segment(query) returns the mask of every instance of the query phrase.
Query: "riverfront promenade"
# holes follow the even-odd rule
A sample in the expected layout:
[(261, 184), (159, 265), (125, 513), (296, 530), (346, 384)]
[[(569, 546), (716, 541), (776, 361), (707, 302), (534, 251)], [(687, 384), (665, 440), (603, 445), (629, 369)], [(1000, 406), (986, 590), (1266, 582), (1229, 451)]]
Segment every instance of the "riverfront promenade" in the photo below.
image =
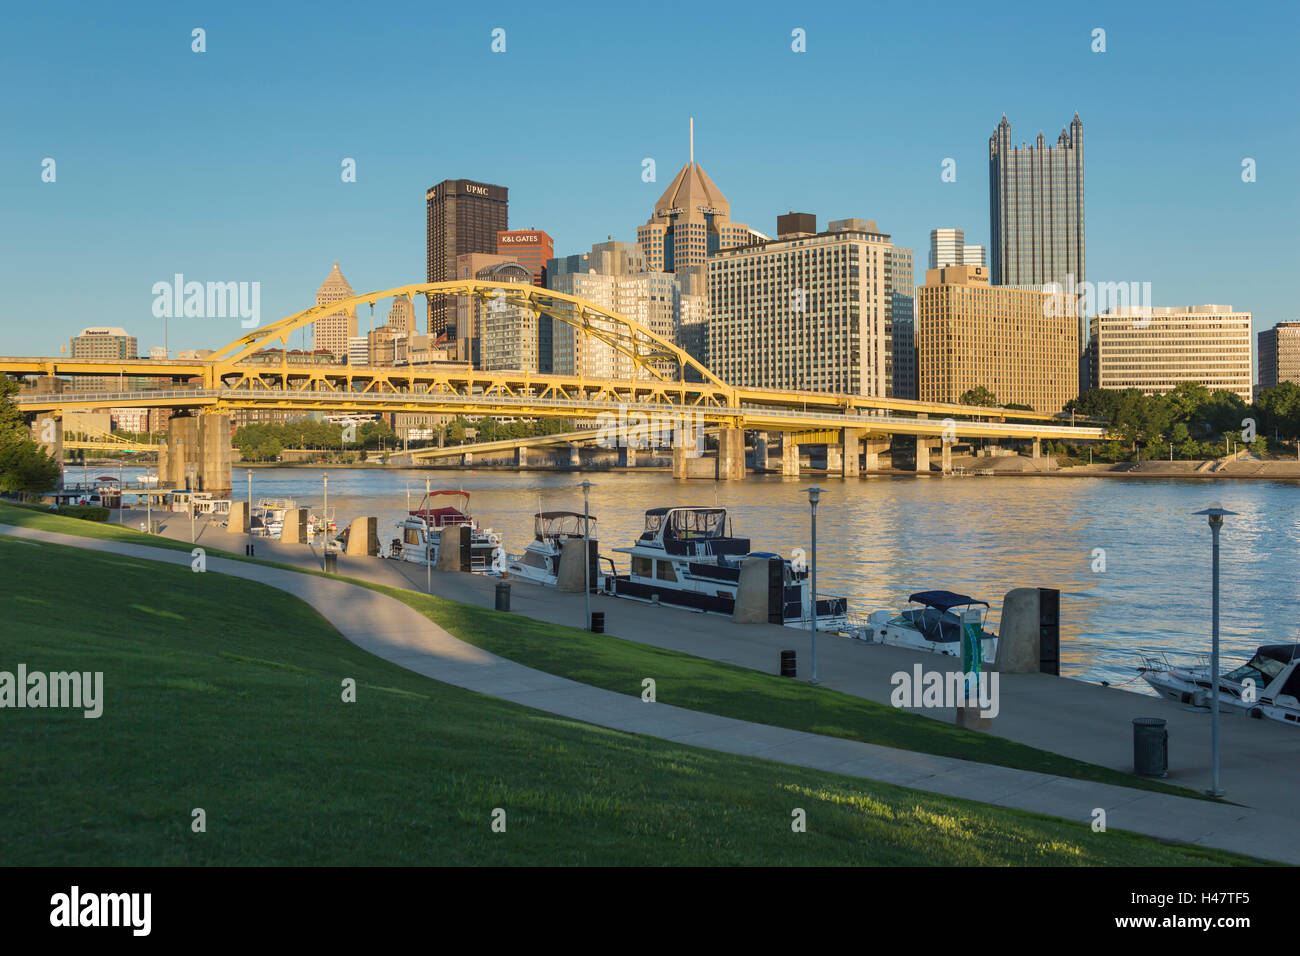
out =
[[(434, 679), (591, 723), (693, 745), (898, 784), (920, 790), (1090, 822), (1094, 807), (1106, 808), (1110, 827), (1300, 864), (1300, 835), (1295, 834), (1293, 807), (1288, 815), (1246, 798), (1249, 789), (1266, 798), (1262, 779), (1286, 773), (1295, 766), (1295, 750), (1274, 752), (1268, 770), (1224, 763), (1230, 798), (1255, 804), (1244, 808), (898, 750), (683, 710), (662, 699), (656, 704), (549, 675), (490, 654), (458, 640), (399, 601), (341, 581), (209, 555), (208, 571), (229, 574), (278, 587), (307, 601), (350, 640), (370, 652)], [(605, 611), (611, 633), (662, 645), (751, 667), (755, 649), (772, 660), (760, 669), (773, 671), (778, 648), (799, 644), (800, 633), (779, 627), (734, 625), (725, 619), (597, 597), (594, 606)], [(1127, 722), (1114, 726), (1113, 715), (1078, 693), (1083, 690), (1136, 701), (1135, 713), (1169, 716), (1178, 711), (1155, 700), (1066, 680), (1028, 675), (1026, 692), (1009, 676), (1003, 688), (1003, 712), (994, 729), (1008, 737), (1002, 721), (1019, 712), (1021, 723), (1043, 720), (1041, 687), (1065, 698), (1065, 714), (1078, 713), (1079, 723), (1047, 749), (1078, 755), (1058, 745), (1070, 737), (1118, 736), (1127, 751), (1130, 738)], [(850, 693), (874, 671), (908, 669), (915, 658), (899, 650), (824, 636), (821, 665), (827, 685)], [(583, 597), (516, 583), (511, 598), (515, 612), (565, 623), (581, 623)], [(0, 533), (188, 565), (188, 553), (4, 526)], [(373, 559), (340, 557), (339, 573), (387, 583), (423, 588), (423, 566)], [(494, 579), (458, 574), (434, 573), (434, 592), (453, 599), (490, 605)], [(315, 567), (309, 548), (257, 540), (258, 557)], [(230, 550), (242, 547), (243, 538), (214, 526), (201, 529), (199, 544)], [(1225, 726), (1225, 753), (1231, 753), (1234, 730), (1287, 732), (1288, 728), (1243, 721)], [(188, 540), (189, 522), (185, 515), (167, 515), (168, 535)], [(1174, 731), (1173, 763), (1192, 746)], [(1190, 783), (1171, 773), (1171, 782)], [(1123, 761), (1106, 764), (1128, 770)]]

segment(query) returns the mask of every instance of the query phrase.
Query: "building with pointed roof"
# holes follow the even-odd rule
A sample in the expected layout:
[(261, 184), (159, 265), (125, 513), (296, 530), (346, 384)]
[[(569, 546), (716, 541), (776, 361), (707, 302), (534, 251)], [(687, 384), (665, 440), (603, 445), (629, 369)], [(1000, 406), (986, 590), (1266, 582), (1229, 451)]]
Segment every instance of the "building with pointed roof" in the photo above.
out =
[[(315, 321), (314, 326), (314, 350), (327, 350), (338, 360), (344, 360), (349, 354), (349, 340), (357, 334), (357, 319), (355, 309), (343, 309)], [(329, 274), (317, 291), (316, 304), (320, 306), (350, 298), (355, 294), (352, 287), (344, 277), (336, 260)]]
[(705, 262), (709, 256), (721, 250), (744, 245), (761, 238), (745, 224), (730, 222), (730, 203), (708, 175), (694, 160), (692, 118), (689, 161), (676, 175), (657, 203), (650, 219), (638, 229), (637, 239), (645, 253), (649, 270), (678, 273)]

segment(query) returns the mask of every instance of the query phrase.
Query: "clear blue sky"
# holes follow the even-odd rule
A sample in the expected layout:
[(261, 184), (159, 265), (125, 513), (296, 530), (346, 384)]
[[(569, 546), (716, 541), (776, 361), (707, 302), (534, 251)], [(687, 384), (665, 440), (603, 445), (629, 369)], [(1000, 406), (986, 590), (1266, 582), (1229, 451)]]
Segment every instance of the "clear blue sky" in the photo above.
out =
[[(970, 242), (988, 242), (987, 140), (1004, 111), (1017, 142), (1043, 131), (1051, 142), (1077, 109), (1086, 127), (1087, 275), (1094, 281), (1151, 281), (1155, 305), (1226, 303), (1254, 312), (1256, 329), (1300, 316), (1293, 289), (1300, 230), (1297, 100), (1300, 15), (1292, 4), (1254, 3), (1236, 9), (1206, 3), (692, 4), (170, 3), (10, 4), (0, 20), (0, 275), (6, 295), (0, 326), (0, 354), (53, 354), (85, 325), (121, 325), (138, 337), (142, 351), (163, 342), (162, 320), (153, 318), (151, 286), (179, 272), (196, 281), (260, 281), (263, 324), (306, 307), (336, 258), (358, 293), (425, 279), (425, 188), (445, 178), (470, 178), (509, 186), (511, 227), (546, 229), (564, 255), (611, 236), (629, 241), (687, 155), (687, 117), (696, 118), (696, 158), (731, 201), (733, 218), (770, 234), (786, 210), (874, 219), (899, 244), (915, 248), (921, 280), (931, 227), (963, 226)], [(170, 347), (215, 347), (241, 334), (237, 319), (172, 319)], [(207, 29), (207, 53), (191, 53), (192, 28)], [(340, 182), (343, 157), (357, 160), (358, 182)], [(1257, 183), (1241, 182), (1242, 157), (1257, 160)], [(939, 180), (944, 157), (957, 159), (957, 183)], [(1106, 29), (1107, 53), (1090, 52), (1094, 27)], [(657, 160), (658, 182), (641, 182), (644, 157)], [(791, 30), (806, 30), (807, 53), (791, 52)], [(489, 49), (495, 27), (506, 29), (506, 53)], [(45, 157), (57, 162), (57, 182), (40, 181)]]

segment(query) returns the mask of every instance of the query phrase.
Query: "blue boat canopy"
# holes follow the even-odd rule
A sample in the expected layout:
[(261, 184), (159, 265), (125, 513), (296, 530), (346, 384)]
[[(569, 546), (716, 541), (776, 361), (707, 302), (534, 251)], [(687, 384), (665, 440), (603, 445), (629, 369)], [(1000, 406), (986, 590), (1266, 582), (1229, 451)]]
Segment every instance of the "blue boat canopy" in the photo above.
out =
[(975, 605), (989, 606), (987, 602), (945, 590), (931, 590), (916, 593), (909, 596), (909, 601), (923, 604), (946, 612), (953, 607)]

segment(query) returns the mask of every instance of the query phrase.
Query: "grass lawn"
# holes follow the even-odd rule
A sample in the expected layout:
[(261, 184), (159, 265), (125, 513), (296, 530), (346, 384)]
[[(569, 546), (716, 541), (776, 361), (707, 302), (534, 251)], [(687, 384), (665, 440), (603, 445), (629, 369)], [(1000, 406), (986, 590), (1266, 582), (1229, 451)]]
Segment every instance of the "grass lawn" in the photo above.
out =
[[(658, 696), (684, 708), (798, 730), (932, 754), (1194, 798), (1210, 799), (1200, 792), (1073, 759), (985, 733), (973, 731), (859, 697), (696, 656), (515, 615), (352, 578), (344, 579), (402, 600), (462, 640), (509, 659), (543, 671), (617, 692), (640, 696), (644, 677), (654, 677)], [(105, 524), (101, 525), (0, 504), (0, 522), (189, 551), (191, 544)], [(305, 573), (322, 573), (275, 562), (252, 560)], [(209, 554), (249, 559), (205, 546)]]
[[(0, 591), (8, 619), (0, 635), (0, 670), (104, 672), (104, 713), (97, 721), (71, 710), (1, 709), (0, 854), (7, 863), (49, 865), (140, 864), (938, 864), (1176, 865), (1257, 862), (1219, 852), (1158, 841), (862, 780), (686, 747), (562, 719), (432, 681), (365, 653), (342, 638), (311, 607), (269, 586), (171, 565), (0, 537)], [(357, 681), (357, 703), (341, 702), (342, 679)], [(807, 811), (807, 833), (791, 832), (793, 809)], [(206, 810), (207, 832), (191, 832), (191, 811)], [(506, 833), (491, 831), (493, 809), (506, 810)]]

